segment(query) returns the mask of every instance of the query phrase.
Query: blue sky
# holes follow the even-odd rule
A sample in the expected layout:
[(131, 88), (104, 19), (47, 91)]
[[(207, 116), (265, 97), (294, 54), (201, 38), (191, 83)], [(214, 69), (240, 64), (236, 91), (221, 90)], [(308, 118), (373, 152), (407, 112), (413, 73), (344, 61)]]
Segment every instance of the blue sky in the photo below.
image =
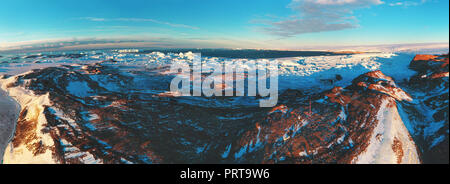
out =
[(101, 39), (103, 44), (132, 41), (137, 42), (145, 41), (141, 46), (180, 47), (215, 47), (248, 48), (269, 48), (292, 49), (313, 46), (395, 44), (439, 42), (449, 42), (449, 0), (281, 0), (142, 0), (137, 1), (127, 0), (120, 1), (94, 0), (60, 1), (54, 0), (2, 0), (0, 6), (0, 48), (39, 43), (64, 41), (68, 42), (79, 41), (95, 44)]

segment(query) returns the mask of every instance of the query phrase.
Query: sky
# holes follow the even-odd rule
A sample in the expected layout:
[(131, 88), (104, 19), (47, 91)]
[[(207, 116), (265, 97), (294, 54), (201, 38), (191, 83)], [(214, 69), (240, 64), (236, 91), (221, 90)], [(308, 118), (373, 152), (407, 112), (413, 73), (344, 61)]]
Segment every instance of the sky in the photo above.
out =
[(113, 0), (79, 0), (75, 1), (47, 0), (1, 0), (0, 5), (0, 50), (39, 47), (57, 48), (62, 47), (113, 47), (117, 45), (127, 46), (193, 48), (252, 48), (297, 49), (327, 46), (370, 45), (424, 43), (449, 43), (449, 0), (443, 0)]

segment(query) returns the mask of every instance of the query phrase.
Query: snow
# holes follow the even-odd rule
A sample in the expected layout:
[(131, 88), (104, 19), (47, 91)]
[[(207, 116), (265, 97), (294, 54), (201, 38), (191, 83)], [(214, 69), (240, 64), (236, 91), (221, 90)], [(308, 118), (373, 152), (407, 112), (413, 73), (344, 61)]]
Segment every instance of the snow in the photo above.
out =
[[(250, 68), (245, 62), (252, 61), (260, 61), (279, 62), (279, 88), (281, 91), (288, 88), (301, 89), (318, 89), (316, 90), (330, 89), (334, 86), (347, 86), (356, 77), (369, 71), (382, 70), (386, 75), (391, 76), (397, 81), (409, 77), (413, 72), (406, 67), (414, 56), (413, 54), (397, 54), (396, 53), (368, 53), (349, 55), (302, 57), (297, 57), (273, 59), (231, 59), (212, 57), (202, 57), (202, 63), (206, 65), (215, 62), (221, 63), (242, 61), (243, 65), (237, 66), (243, 68)], [(88, 64), (110, 59), (117, 61), (116, 63), (103, 63), (104, 65), (121, 66), (129, 66), (153, 68), (157, 67), (168, 66), (174, 62), (184, 62), (192, 64), (195, 54), (191, 52), (181, 53), (165, 53), (156, 52), (145, 54), (106, 52), (101, 55), (95, 55), (89, 54), (84, 57), (76, 59), (60, 58), (47, 58), (41, 63), (16, 63), (0, 64), (0, 70), (5, 70), (7, 74), (16, 74), (27, 71), (34, 68), (42, 68), (52, 66), (57, 66), (63, 64), (73, 65), (82, 64)], [(75, 90), (77, 85), (86, 90), (89, 89), (83, 84), (74, 84), (70, 89), (80, 97), (88, 95), (80, 90)], [(100, 79), (101, 86), (113, 91), (118, 90), (120, 86), (107, 85), (111, 83), (102, 83)], [(336, 78), (336, 75), (340, 75), (344, 78), (340, 81), (334, 81), (334, 84), (324, 84), (324, 81)], [(170, 74), (165, 71), (160, 71), (164, 74)], [(30, 62), (24, 59), (23, 62)], [(19, 70), (21, 72), (14, 72)]]
[(101, 160), (97, 159), (95, 159), (93, 155), (88, 152), (84, 152), (75, 147), (65, 139), (61, 139), (60, 142), (61, 146), (65, 147), (64, 148), (64, 155), (65, 159), (81, 159), (79, 160), (83, 162), (81, 163), (90, 164), (101, 164), (102, 162)]
[(91, 95), (93, 90), (89, 87), (88, 83), (84, 81), (71, 81), (66, 88), (69, 92), (71, 94), (80, 97), (87, 97)]
[[(15, 99), (19, 104), (22, 108), (22, 110), (26, 108), (28, 109), (25, 119), (32, 120), (37, 120), (36, 135), (36, 139), (33, 141), (38, 141), (44, 145), (50, 147), (54, 146), (53, 140), (49, 134), (44, 133), (41, 131), (44, 127), (47, 121), (43, 112), (45, 106), (50, 106), (50, 102), (47, 94), (38, 96), (33, 94), (32, 92), (19, 87), (6, 88), (10, 83), (15, 81), (15, 77), (11, 77), (7, 79), (0, 79), (1, 88), (6, 91), (8, 91), (9, 95)], [(34, 155), (32, 151), (28, 149), (26, 144), (23, 144), (13, 149), (11, 142), (7, 148), (3, 156), (4, 163), (14, 163), (18, 164), (23, 163), (56, 163), (53, 157), (52, 150), (46, 149), (44, 153), (38, 155)]]
[(403, 151), (403, 156), (401, 159), (403, 164), (419, 164), (420, 160), (415, 143), (410, 139), (410, 135), (403, 122), (396, 108), (389, 107), (393, 104), (392, 99), (384, 99), (378, 112), (377, 117), (378, 123), (373, 132), (369, 142), (369, 146), (356, 158), (353, 161), (353, 163), (364, 164), (393, 164), (397, 163), (399, 158), (393, 150), (392, 146), (395, 138), (397, 138), (402, 144), (401, 148)]
[[(369, 71), (382, 70), (384, 74), (393, 77), (397, 82), (409, 77), (416, 72), (407, 69), (413, 55), (409, 54), (379, 53), (354, 54), (353, 55), (333, 56), (298, 57), (274, 59), (261, 59), (270, 62), (276, 61), (280, 63), (278, 75), (280, 91), (287, 89), (305, 89), (309, 91), (329, 89), (335, 86), (348, 86), (354, 78)], [(193, 52), (170, 54), (155, 52), (148, 54), (105, 53), (101, 55), (91, 55), (78, 59), (56, 58), (46, 59), (39, 63), (18, 63), (0, 64), (0, 73), (14, 75), (33, 69), (66, 64), (76, 66), (80, 64), (93, 63), (113, 58), (118, 63), (104, 63), (104, 65), (118, 66), (122, 67), (128, 66), (152, 68), (163, 66), (167, 66), (173, 62), (186, 62), (191, 64), (195, 56)], [(405, 157), (403, 161), (407, 163), (419, 163), (414, 143), (408, 139), (409, 134), (395, 108), (386, 108), (387, 100), (378, 114), (379, 123), (370, 140), (370, 144), (363, 154), (353, 161), (357, 163), (395, 163), (396, 159), (391, 147), (393, 137), (398, 137), (404, 145)], [(6, 86), (16, 80), (16, 76), (0, 80), (1, 87), (9, 92), (10, 96), (14, 97), (21, 107), (32, 107), (38, 110), (30, 112), (30, 116), (37, 116), (39, 121), (38, 130), (47, 122), (42, 112), (44, 105), (51, 106), (47, 94), (38, 96), (20, 87), (6, 88)], [(9, 144), (9, 150), (5, 155), (5, 163), (52, 163), (56, 162), (49, 151), (35, 157), (24, 145), (13, 150)], [(85, 97), (93, 95), (93, 91), (85, 81), (70, 81), (66, 88), (69, 93), (79, 97)], [(74, 147), (66, 144), (67, 158), (81, 157), (87, 163), (102, 163), (91, 155), (81, 152)], [(262, 143), (258, 136), (250, 143), (234, 154), (234, 158), (240, 158), (246, 153), (261, 148)], [(203, 57), (201, 62), (207, 64), (213, 61), (220, 63), (242, 61), (244, 64), (237, 67), (250, 68), (245, 62), (258, 60), (246, 59), (230, 59), (210, 57)], [(66, 120), (73, 128), (80, 130), (77, 124), (71, 119), (65, 116), (63, 111), (52, 107), (48, 109), (59, 118)], [(101, 86), (111, 91), (117, 91), (121, 88), (114, 84), (103, 81), (93, 74), (92, 79), (98, 81)], [(54, 142), (48, 135), (38, 131), (37, 134), (46, 146), (53, 146)], [(205, 104), (205, 101), (199, 100), (193, 102), (193, 98), (179, 98), (180, 102)], [(252, 100), (247, 98), (236, 98), (230, 104), (236, 104), (235, 100), (245, 104), (251, 104)], [(294, 136), (308, 122), (304, 120), (295, 126)], [(246, 115), (234, 117), (220, 117), (224, 120), (233, 120), (247, 118)], [(226, 147), (222, 157), (227, 159), (231, 150), (231, 144)], [(85, 120), (92, 121), (100, 118), (97, 114), (89, 114)], [(430, 134), (442, 125), (430, 126)], [(225, 107), (229, 105), (215, 100), (216, 105)], [(92, 130), (97, 127), (88, 123), (83, 125)], [(347, 119), (346, 115), (343, 110), (340, 115), (340, 119)], [(196, 149), (199, 153), (205, 150), (206, 146)], [(383, 135), (381, 141), (376, 138), (377, 134)], [(112, 147), (104, 142), (100, 142), (107, 148)], [(345, 135), (341, 136), (338, 141), (344, 140)], [(337, 75), (341, 76), (342, 80), (336, 80)], [(438, 145), (440, 137), (434, 140)], [(284, 140), (288, 140), (290, 136), (284, 136)], [(162, 70), (160, 74), (169, 74)], [(307, 155), (306, 151), (298, 155)], [(328, 80), (334, 83), (323, 83)], [(114, 103), (110, 105), (121, 105)]]
[(441, 128), (445, 126), (445, 122), (443, 121), (439, 121), (441, 122), (429, 122), (427, 127), (424, 128), (424, 136), (426, 137), (430, 137), (436, 134), (436, 132), (438, 132)]
[[(367, 72), (381, 69), (387, 75), (393, 76), (397, 80), (401, 80), (410, 76), (413, 72), (407, 67), (414, 55), (409, 54), (379, 53), (366, 53), (362, 54), (334, 56), (297, 57), (273, 59), (231, 59), (212, 57), (201, 57), (202, 64), (208, 65), (214, 62), (222, 63), (231, 62), (243, 62), (238, 67), (247, 69), (251, 69), (247, 62), (252, 61), (260, 61), (279, 62), (279, 88), (281, 91), (288, 88), (295, 89), (315, 89), (319, 90), (330, 89), (334, 86), (324, 85), (323, 80), (335, 79), (336, 75), (340, 75), (344, 78), (340, 81), (336, 81), (333, 85), (340, 86), (346, 86), (350, 84), (351, 80), (360, 75)], [(193, 64), (194, 53), (190, 52), (184, 53), (170, 53), (166, 54), (157, 52), (141, 55), (121, 54), (106, 54), (98, 59), (113, 59), (119, 62), (114, 64), (133, 66), (142, 66), (150, 68), (165, 66), (169, 66), (173, 62), (185, 62), (189, 64)], [(160, 71), (164, 74), (171, 74), (166, 71)]]
[(230, 152), (232, 144), (229, 144), (226, 148), (225, 152), (222, 154), (222, 158), (227, 158)]
[(65, 115), (63, 111), (54, 107), (47, 108), (52, 114), (56, 116), (57, 119), (61, 119), (67, 122), (71, 127), (72, 128), (79, 132), (81, 132), (81, 129), (75, 121), (75, 120), (72, 119)]
[(303, 152), (299, 152), (299, 156), (302, 157), (307, 156), (309, 155), (305, 152), (307, 151), (301, 151)]
[(445, 135), (442, 135), (438, 137), (439, 138), (434, 139), (430, 147), (431, 148), (437, 145), (443, 141), (445, 140)]
[(3, 156), (5, 149), (7, 146), (11, 141), (14, 135), (16, 123), (17, 120), (20, 112), (20, 106), (0, 88), (0, 165), (3, 161)]
[(236, 159), (241, 158), (247, 151), (248, 145), (245, 145), (245, 146), (241, 148), (238, 152), (236, 152), (234, 156), (235, 158)]

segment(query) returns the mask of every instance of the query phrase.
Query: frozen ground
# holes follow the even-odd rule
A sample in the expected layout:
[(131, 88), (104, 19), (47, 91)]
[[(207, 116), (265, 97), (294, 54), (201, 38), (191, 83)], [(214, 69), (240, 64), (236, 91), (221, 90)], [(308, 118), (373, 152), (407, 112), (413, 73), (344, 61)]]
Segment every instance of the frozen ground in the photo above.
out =
[[(308, 89), (308, 91), (316, 90), (330, 89), (334, 86), (345, 86), (350, 84), (351, 80), (360, 75), (369, 71), (381, 70), (386, 74), (393, 77), (397, 81), (403, 80), (413, 73), (407, 67), (414, 55), (415, 54), (372, 53), (367, 53), (365, 54), (326, 56), (300, 57), (273, 59), (264, 59), (270, 62), (275, 60), (280, 63), (279, 70), (279, 90), (292, 89)], [(66, 65), (80, 63), (91, 63), (106, 60), (111, 60), (118, 61), (113, 64), (118, 66), (143, 67), (151, 68), (167, 66), (173, 62), (183, 61), (191, 64), (194, 57), (192, 52), (174, 54), (172, 53), (167, 54), (156, 52), (145, 54), (91, 51), (93, 52), (84, 52), (82, 57), (74, 58), (68, 58), (63, 56), (57, 57), (50, 57), (43, 54), (37, 54), (32, 57), (26, 55), (19, 57), (16, 56), (4, 57), (0, 61), (0, 74), (16, 75), (37, 68), (41, 68), (66, 64)], [(212, 57), (203, 57), (201, 62), (206, 63), (213, 61), (220, 63), (242, 61), (244, 64), (252, 59), (231, 59)], [(246, 66), (240, 66), (245, 68)]]
[[(5, 92), (0, 89), (0, 155), (3, 155), (5, 149), (7, 145), (11, 138), (12, 138), (14, 129), (18, 116), (20, 109), (19, 105), (11, 98), (7, 96)], [(0, 159), (1, 162), (3, 160), (1, 159)]]
[[(6, 56), (0, 59), (0, 85), (4, 89), (8, 89), (23, 107), (27, 107), (35, 111), (28, 112), (28, 119), (34, 119), (41, 125), (45, 125), (44, 113), (49, 113), (67, 121), (70, 125), (82, 122), (90, 122), (83, 125), (86, 129), (78, 132), (100, 132), (98, 125), (108, 122), (101, 119), (117, 116), (96, 114), (103, 108), (119, 109), (121, 113), (129, 111), (134, 115), (124, 114), (126, 118), (117, 120), (121, 124), (134, 124), (129, 127), (149, 126), (145, 118), (159, 119), (157, 125), (152, 123), (148, 130), (163, 130), (168, 132), (156, 132), (164, 135), (175, 130), (187, 135), (192, 131), (207, 133), (211, 137), (217, 136), (214, 129), (219, 127), (211, 127), (201, 123), (210, 122), (219, 123), (227, 121), (234, 122), (240, 122), (259, 118), (254, 118), (251, 113), (241, 112), (237, 113), (233, 110), (241, 111), (247, 107), (250, 112), (257, 104), (254, 98), (216, 98), (188, 97), (176, 98), (169, 101), (161, 100), (157, 96), (171, 96), (167, 89), (171, 76), (168, 70), (171, 63), (181, 61), (191, 64), (195, 55), (191, 52), (174, 54), (167, 54), (156, 52), (146, 54), (126, 53), (111, 51), (92, 51), (78, 53), (74, 55), (58, 54), (41, 54), (14, 56)], [(404, 82), (416, 72), (407, 68), (415, 54), (395, 53), (366, 53), (362, 54), (330, 56), (297, 57), (273, 59), (258, 59), (270, 62), (276, 61), (280, 64), (278, 69), (279, 89), (279, 94), (288, 89), (295, 89), (312, 94), (331, 89), (336, 86), (349, 86), (355, 78), (370, 71), (380, 70), (385, 74), (392, 77), (400, 88), (404, 88)], [(37, 91), (43, 92), (52, 91), (57, 93), (61, 92), (64, 97), (71, 96), (85, 106), (94, 102), (96, 108), (92, 112), (82, 111), (82, 120), (77, 120), (78, 116), (62, 111), (80, 111), (79, 107), (50, 108), (48, 112), (44, 112), (43, 105), (50, 103), (47, 95), (33, 93)], [(191, 152), (196, 154), (190, 159), (196, 161), (198, 154), (210, 151), (205, 142), (208, 138), (189, 140), (182, 139), (193, 137), (181, 135), (169, 138), (169, 144), (159, 146), (157, 151), (166, 153), (165, 146), (173, 144), (186, 146), (186, 150), (182, 149), (176, 150), (185, 156)], [(21, 79), (25, 86), (31, 82), (39, 85), (31, 86), (35, 91), (25, 91), (19, 86), (12, 88), (6, 86), (14, 84), (19, 74), (35, 69), (62, 65), (66, 66), (50, 70), (49, 73), (35, 74), (29, 72), (29, 78)], [(214, 57), (202, 57), (202, 63), (206, 65), (215, 62), (221, 63), (241, 61), (245, 64), (237, 67), (248, 68), (247, 62), (253, 59), (230, 59)], [(3, 113), (11, 117), (17, 116), (18, 112), (9, 112), (13, 106), (8, 98), (4, 98), (1, 102)], [(164, 111), (167, 102), (176, 103), (201, 115), (182, 114), (184, 109), (172, 109), (176, 106), (170, 106)], [(50, 152), (46, 152), (38, 159), (27, 152), (25, 161), (50, 161)], [(65, 155), (70, 159), (80, 157), (85, 161), (96, 163), (92, 156), (86, 155), (79, 155), (80, 151), (74, 150), (72, 155)], [(2, 131), (3, 145), (7, 143), (13, 130), (10, 126)], [(53, 145), (50, 138), (38, 131), (35, 133), (41, 137), (45, 145)], [(60, 144), (66, 148), (68, 153), (77, 147), (62, 139)], [(195, 130), (187, 130), (173, 123), (174, 121), (195, 127)], [(114, 100), (122, 98), (122, 93), (139, 100), (132, 101)], [(396, 112), (385, 115), (391, 120), (399, 118)], [(132, 118), (138, 114), (145, 116), (136, 121)], [(412, 127), (407, 120), (406, 127), (414, 134)], [(191, 119), (184, 122), (177, 121), (181, 117)], [(147, 115), (140, 110), (148, 112), (159, 112), (152, 115)], [(202, 115), (206, 108), (211, 117)], [(19, 149), (26, 149), (24, 145), (15, 150), (22, 153)], [(157, 161), (159, 157), (150, 157), (155, 159), (149, 162)], [(166, 130), (164, 126), (174, 125)], [(107, 144), (104, 149), (111, 150)], [(102, 64), (84, 65), (84, 64), (101, 63)], [(402, 125), (402, 121), (393, 121)], [(103, 142), (99, 138), (99, 142), (103, 147)], [(124, 148), (114, 148), (120, 150), (128, 150)], [(227, 150), (222, 157), (229, 154)], [(180, 157), (175, 154), (172, 159)], [(152, 131), (147, 135), (155, 135)], [(168, 153), (172, 153), (173, 149), (169, 149)], [(388, 130), (398, 130), (394, 127)], [(402, 135), (401, 140), (407, 140)], [(127, 109), (128, 104), (133, 108)], [(23, 154), (19, 159), (24, 160)], [(216, 113), (213, 109), (220, 109)], [(403, 119), (402, 112), (400, 108), (400, 114)], [(149, 133), (141, 130), (140, 133)], [(196, 126), (198, 122), (202, 126)], [(196, 150), (190, 150), (193, 146)], [(243, 129), (248, 126), (242, 125)], [(197, 111), (191, 109), (202, 109)]]

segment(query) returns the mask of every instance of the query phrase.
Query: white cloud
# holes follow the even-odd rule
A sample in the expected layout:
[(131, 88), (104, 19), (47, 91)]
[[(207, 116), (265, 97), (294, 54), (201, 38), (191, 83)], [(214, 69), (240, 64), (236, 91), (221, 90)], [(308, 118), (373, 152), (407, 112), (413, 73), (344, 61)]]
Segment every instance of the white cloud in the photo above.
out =
[(36, 52), (59, 51), (69, 50), (92, 49), (124, 48), (147, 48), (151, 47), (156, 48), (236, 48), (240, 47), (249, 48), (255, 46), (260, 46), (265, 43), (260, 43), (256, 41), (250, 40), (243, 38), (214, 38), (208, 37), (188, 38), (190, 37), (179, 38), (168, 36), (150, 34), (152, 35), (114, 36), (92, 37), (66, 38), (49, 39), (29, 41), (4, 43), (0, 44), (0, 53), (18, 52), (16, 51), (25, 52)]
[(109, 19), (107, 18), (89, 17), (83, 17), (79, 19), (92, 21), (96, 22), (113, 21), (133, 22), (150, 22), (158, 24), (167, 25), (167, 26), (184, 28), (193, 29), (199, 29), (198, 27), (182, 24), (178, 24), (162, 21), (157, 20), (153, 19), (137, 18), (113, 18)]
[(423, 4), (427, 2), (429, 0), (422, 0), (418, 1), (401, 1), (397, 2), (389, 3), (389, 6), (401, 6), (405, 7), (414, 6), (418, 6)]
[(102, 21), (107, 21), (103, 18), (89, 17), (85, 17), (81, 18), (81, 19), (93, 21), (97, 21), (101, 22)]
[(296, 13), (288, 18), (276, 21), (271, 21), (265, 22), (266, 26), (261, 28), (263, 31), (270, 34), (285, 37), (289, 37), (301, 34), (319, 32), (334, 31), (358, 27), (357, 20), (353, 15), (353, 11), (357, 9), (366, 8), (375, 5), (379, 5), (385, 3), (380, 0), (293, 0), (288, 7), (295, 11)]
[[(364, 4), (368, 2), (371, 2), (375, 4), (380, 4), (384, 3), (380, 0), (365, 0), (367, 1), (361, 0), (306, 0), (313, 3), (315, 3), (325, 5), (335, 5), (352, 4)], [(295, 0), (298, 1), (300, 0)]]

